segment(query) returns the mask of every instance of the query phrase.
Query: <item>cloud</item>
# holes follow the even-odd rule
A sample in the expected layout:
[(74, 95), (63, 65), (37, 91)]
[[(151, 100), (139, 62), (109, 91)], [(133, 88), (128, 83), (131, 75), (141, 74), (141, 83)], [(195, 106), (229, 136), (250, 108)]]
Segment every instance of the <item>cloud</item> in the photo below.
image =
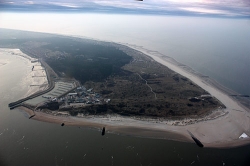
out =
[(14, 2), (10, 1), (8, 1), (5, 3), (14, 4)]
[(192, 12), (203, 14), (214, 14), (225, 15), (229, 15), (227, 16), (233, 15), (229, 12), (227, 12), (223, 10), (209, 9), (205, 8), (193, 7), (182, 7), (184, 8), (180, 8), (180, 9)]
[(152, 10), (153, 8), (152, 6), (146, 3), (141, 3), (140, 1), (130, 0), (132, 1), (127, 0), (129, 1), (113, 0), (114, 1), (103, 0), (94, 0), (93, 2), (97, 5), (113, 7), (119, 8), (130, 9), (136, 10), (137, 9), (143, 9)]
[(24, 1), (25, 4), (29, 4), (33, 5), (35, 3), (32, 1)]
[(53, 2), (49, 2), (47, 3), (53, 5), (57, 6), (61, 6), (71, 8), (79, 8), (82, 7), (77, 4), (71, 3), (67, 3)]
[(27, 1), (23, 0), (0, 0), (0, 9), (11, 10), (17, 8), (21, 10), (30, 10), (37, 9), (46, 11), (47, 10), (60, 10), (65, 11), (75, 9), (80, 12), (98, 12), (98, 11), (126, 13), (131, 13), (129, 12), (144, 14), (166, 14), (189, 15), (200, 15), (217, 16), (236, 17), (240, 16), (250, 18), (250, 0), (146, 0), (142, 1), (128, 0), (52, 0), (48, 1), (40, 0)]

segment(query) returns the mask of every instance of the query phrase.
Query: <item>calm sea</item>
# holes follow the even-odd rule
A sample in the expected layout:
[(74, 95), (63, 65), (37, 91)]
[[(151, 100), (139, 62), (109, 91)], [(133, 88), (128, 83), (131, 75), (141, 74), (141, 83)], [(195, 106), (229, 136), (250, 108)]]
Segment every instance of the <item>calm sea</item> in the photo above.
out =
[(8, 103), (19, 99), (26, 94), (30, 84), (30, 81), (27, 76), (31, 70), (31, 65), (27, 60), (20, 57), (0, 52), (0, 58), (8, 61), (8, 64), (0, 66), (0, 79), (1, 77), (0, 91), (0, 165), (55, 165), (111, 165), (124, 166), (131, 165), (141, 166), (183, 165), (250, 165), (250, 145), (242, 147), (229, 149), (220, 149), (200, 148), (191, 143), (184, 143), (166, 140), (134, 137), (116, 134), (107, 133), (105, 136), (101, 136), (101, 131), (97, 129), (83, 128), (68, 126), (61, 127), (60, 125), (41, 122), (29, 119), (26, 113), (17, 109), (9, 110)]

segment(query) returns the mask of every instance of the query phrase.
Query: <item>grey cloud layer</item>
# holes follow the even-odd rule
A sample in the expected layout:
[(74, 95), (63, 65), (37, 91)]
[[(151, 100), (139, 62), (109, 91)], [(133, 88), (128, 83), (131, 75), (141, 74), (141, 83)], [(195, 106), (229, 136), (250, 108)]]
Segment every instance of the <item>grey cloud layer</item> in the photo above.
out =
[(169, 14), (194, 15), (206, 15), (235, 16), (250, 17), (250, 0), (184, 0), (186, 1), (178, 0), (146, 0), (142, 1), (128, 0), (53, 0), (49, 1), (37, 0), (29, 1), (21, 0), (0, 0), (0, 8), (7, 10), (33, 10), (33, 9), (46, 11), (47, 10), (56, 10), (54, 11), (63, 10), (72, 10), (85, 12), (86, 11), (101, 11), (125, 13), (130, 12), (144, 14), (142, 13)]

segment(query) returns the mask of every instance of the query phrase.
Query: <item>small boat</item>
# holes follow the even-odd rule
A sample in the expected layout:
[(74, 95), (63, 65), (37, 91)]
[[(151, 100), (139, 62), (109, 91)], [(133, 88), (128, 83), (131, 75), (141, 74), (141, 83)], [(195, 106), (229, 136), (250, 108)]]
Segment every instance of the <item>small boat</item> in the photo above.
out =
[(105, 127), (103, 127), (102, 132), (102, 136), (105, 135)]

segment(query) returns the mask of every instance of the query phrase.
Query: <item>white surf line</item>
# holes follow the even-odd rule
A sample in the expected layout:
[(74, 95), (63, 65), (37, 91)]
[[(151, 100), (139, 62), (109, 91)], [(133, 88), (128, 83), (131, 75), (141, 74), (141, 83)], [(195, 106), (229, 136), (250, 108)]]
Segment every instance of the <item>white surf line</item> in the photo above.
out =
[(151, 87), (147, 84), (147, 80), (143, 79), (139, 73), (136, 73), (141, 79), (145, 81), (146, 85), (150, 88), (151, 92), (155, 95), (155, 99), (157, 99), (156, 93), (153, 91)]

